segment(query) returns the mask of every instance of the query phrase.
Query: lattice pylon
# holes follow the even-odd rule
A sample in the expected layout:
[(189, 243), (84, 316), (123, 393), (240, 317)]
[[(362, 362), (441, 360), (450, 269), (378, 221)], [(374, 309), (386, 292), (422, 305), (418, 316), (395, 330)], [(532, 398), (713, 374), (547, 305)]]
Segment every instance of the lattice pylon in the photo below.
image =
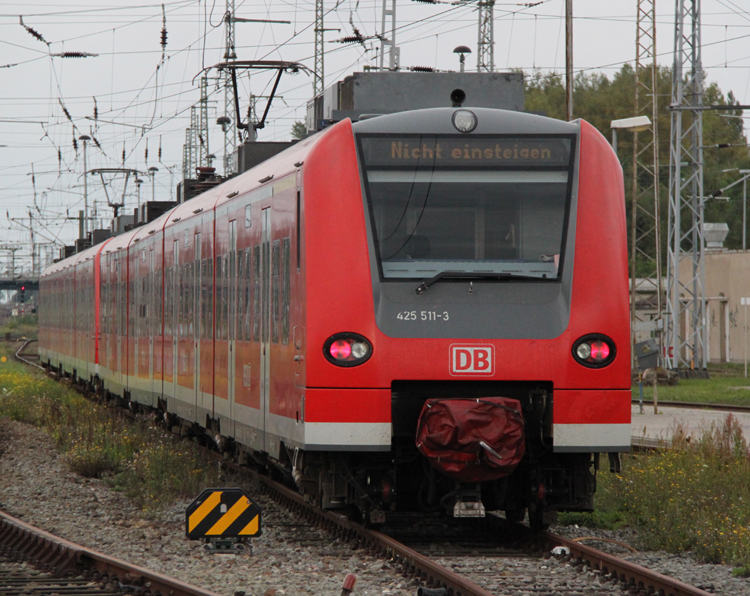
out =
[(478, 19), (477, 66), (477, 72), (494, 72), (494, 8), (495, 0), (480, 0), (478, 3)]
[(636, 51), (634, 97), (634, 116), (648, 115), (652, 123), (649, 129), (640, 133), (634, 131), (631, 208), (631, 298), (631, 332), (635, 343), (638, 329), (645, 327), (654, 329), (661, 352), (662, 336), (659, 327), (662, 317), (664, 300), (662, 286), (660, 231), (658, 128), (658, 67), (656, 61), (656, 33), (655, 0), (638, 0), (637, 11)]
[(315, 49), (313, 75), (313, 98), (323, 93), (324, 87), (324, 7), (323, 0), (315, 0)]
[[(703, 89), (700, 32), (700, 0), (676, 0), (675, 41), (671, 109), (669, 220), (666, 336), (667, 364), (672, 369), (684, 368), (705, 369), (708, 361), (708, 340), (705, 306), (704, 236), (703, 232), (704, 212), (702, 153), (703, 138), (702, 125), (702, 109)], [(690, 20), (687, 32), (685, 20)]]
[[(224, 116), (230, 119), (232, 123), (223, 125), (224, 139), (224, 149), (223, 160), (225, 177), (231, 175), (234, 171), (234, 156), (237, 138), (235, 116), (235, 93), (232, 81), (230, 69), (225, 69), (222, 78), (222, 82), (224, 89)], [(227, 0), (225, 18), (225, 47), (224, 60), (228, 62), (236, 60), (235, 43), (235, 27), (234, 18), (235, 4), (234, 0)]]

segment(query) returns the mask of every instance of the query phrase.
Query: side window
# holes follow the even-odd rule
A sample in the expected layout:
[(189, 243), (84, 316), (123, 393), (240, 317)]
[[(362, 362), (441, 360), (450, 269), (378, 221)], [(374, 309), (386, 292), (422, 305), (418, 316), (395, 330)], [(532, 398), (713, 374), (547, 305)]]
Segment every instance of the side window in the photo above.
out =
[(290, 262), (290, 238), (288, 237), (283, 239), (282, 246), (282, 305), (281, 322), (282, 344), (289, 344), (290, 298), (290, 271), (291, 267)]
[(255, 245), (253, 252), (253, 338), (255, 342), (260, 342), (260, 322), (261, 316), (260, 305), (260, 272), (261, 252), (260, 245)]
[(244, 276), (245, 282), (242, 290), (244, 294), (244, 310), (242, 314), (242, 336), (244, 340), (249, 341), (251, 340), (250, 324), (251, 312), (251, 289), (251, 258), (252, 252), (250, 248), (246, 248), (245, 251), (245, 257), (244, 261), (245, 265), (244, 270), (245, 271)]
[(280, 305), (280, 240), (274, 240), (272, 246), (272, 335), (272, 340), (275, 344), (279, 342)]
[(244, 290), (246, 280), (245, 277), (245, 252), (240, 249), (237, 253), (237, 280), (236, 285), (237, 301), (236, 324), (235, 336), (237, 340), (244, 340), (244, 327), (243, 320), (245, 295)]
[(213, 259), (207, 259), (208, 266), (207, 277), (207, 304), (206, 308), (207, 316), (207, 328), (206, 339), (213, 339), (213, 324), (214, 318), (213, 314), (214, 296)]

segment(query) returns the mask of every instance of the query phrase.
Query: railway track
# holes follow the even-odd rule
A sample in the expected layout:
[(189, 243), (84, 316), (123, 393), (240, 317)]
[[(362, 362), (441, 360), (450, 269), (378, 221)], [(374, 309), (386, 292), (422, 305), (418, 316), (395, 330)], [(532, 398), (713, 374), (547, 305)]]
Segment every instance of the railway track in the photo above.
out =
[[(366, 528), (349, 521), (342, 515), (322, 511), (309, 505), (301, 495), (264, 476), (258, 475), (257, 479), (272, 495), (308, 519), (316, 518), (334, 534), (358, 546), (375, 550), (401, 567), (405, 575), (417, 578), (430, 589), (445, 589), (444, 596), (497, 596), (497, 592), (489, 591), (464, 575), (457, 573), (438, 563), (432, 555), (426, 555), (382, 532)], [(590, 547), (544, 531), (539, 537), (541, 546), (547, 551), (559, 546), (568, 551), (566, 555), (573, 565), (589, 567), (604, 582), (610, 581), (633, 593), (658, 594), (665, 596), (708, 596), (708, 592)], [(515, 552), (503, 556), (528, 557), (528, 553)]]
[[(495, 596), (506, 588), (489, 590), (462, 573), (458, 573), (437, 562), (436, 556), (444, 560), (448, 557), (489, 557), (542, 558), (542, 553), (557, 547), (563, 548), (569, 564), (591, 570), (602, 584), (609, 582), (633, 593), (660, 594), (667, 596), (707, 596), (708, 592), (574, 541), (548, 533), (539, 534), (536, 556), (525, 552), (513, 552), (498, 546), (466, 546), (463, 552), (456, 552), (457, 545), (453, 544), (445, 551), (425, 553), (419, 544), (408, 546), (389, 534), (355, 524), (339, 514), (322, 511), (309, 505), (300, 494), (267, 477), (241, 468), (252, 474), (268, 494), (299, 514), (306, 522), (322, 525), (332, 534), (354, 546), (376, 552), (401, 569), (402, 574), (419, 582), (429, 590), (437, 590), (436, 595), (471, 596)], [(87, 554), (66, 555), (69, 560), (94, 559), (103, 569), (93, 572), (102, 577), (126, 577), (135, 584), (148, 585), (152, 594), (208, 594), (208, 592), (181, 592), (169, 585), (158, 582), (173, 581), (158, 575), (138, 568), (132, 572), (117, 571), (87, 552)], [(15, 353), (18, 359), (37, 367), (36, 363), (30, 362), (23, 354), (28, 342)], [(54, 545), (65, 542), (51, 537)], [(0, 543), (5, 542), (0, 529)], [(191, 589), (188, 585), (178, 589)]]
[[(0, 511), (0, 555), (4, 560), (0, 568), (0, 594), (7, 595), (17, 593), (26, 594), (106, 594), (137, 593), (146, 596), (219, 596), (214, 593), (187, 584), (180, 581), (122, 561), (73, 543), (36, 528)], [(47, 572), (43, 575), (32, 573), (21, 573), (23, 568), (8, 566), (6, 571), (6, 562), (13, 559), (27, 562)], [(50, 586), (49, 591), (43, 586)]]

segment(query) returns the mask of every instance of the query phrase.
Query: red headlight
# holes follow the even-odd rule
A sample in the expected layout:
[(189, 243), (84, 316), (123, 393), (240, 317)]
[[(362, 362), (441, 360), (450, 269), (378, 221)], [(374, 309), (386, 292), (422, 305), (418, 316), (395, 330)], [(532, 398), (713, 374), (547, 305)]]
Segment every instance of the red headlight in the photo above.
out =
[(616, 355), (616, 350), (614, 342), (607, 336), (600, 334), (590, 334), (580, 338), (573, 344), (572, 355), (577, 362), (582, 365), (591, 368), (602, 368), (608, 366), (614, 359)]
[(365, 362), (369, 359), (372, 354), (372, 346), (366, 338), (356, 333), (339, 333), (329, 338), (324, 344), (323, 352), (327, 360), (333, 364), (344, 367), (356, 366)]

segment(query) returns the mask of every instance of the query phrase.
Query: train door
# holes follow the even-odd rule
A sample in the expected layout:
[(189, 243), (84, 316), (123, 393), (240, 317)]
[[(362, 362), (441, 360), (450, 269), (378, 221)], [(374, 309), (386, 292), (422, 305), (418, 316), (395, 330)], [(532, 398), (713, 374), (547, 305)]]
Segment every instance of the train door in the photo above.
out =
[(115, 372), (114, 377), (117, 384), (123, 387), (123, 370), (124, 366), (123, 347), (125, 330), (124, 325), (126, 318), (125, 310), (126, 306), (124, 272), (125, 269), (121, 253), (115, 259), (116, 291), (117, 316), (116, 329), (116, 345)]
[(271, 211), (270, 207), (262, 210), (261, 223), (261, 254), (260, 273), (261, 285), (260, 289), (261, 299), (261, 345), (260, 353), (261, 357), (260, 376), (260, 410), (261, 414), (260, 421), (261, 427), (264, 432), (264, 448), (268, 449), (269, 441), (265, 438), (266, 416), (269, 407), (270, 385), (270, 362), (271, 354), (270, 337), (271, 289), (270, 285), (271, 275), (271, 223), (270, 219)]
[(173, 331), (172, 336), (173, 382), (172, 394), (176, 402), (178, 395), (178, 388), (179, 368), (178, 350), (180, 331), (180, 327), (179, 310), (182, 297), (180, 292), (181, 286), (180, 282), (182, 274), (179, 262), (179, 240), (174, 240), (173, 245), (173, 270), (171, 294), (173, 298), (171, 306), (172, 327)]
[(234, 437), (235, 397), (235, 370), (237, 303), (237, 281), (236, 258), (237, 251), (236, 220), (230, 220), (229, 225), (228, 284), (227, 327), (228, 353), (228, 395), (230, 424), (229, 433)]
[(142, 349), (142, 342), (140, 338), (142, 331), (142, 319), (143, 313), (141, 305), (142, 299), (142, 292), (141, 263), (144, 258), (139, 258), (139, 254), (137, 250), (133, 250), (132, 274), (133, 294), (130, 303), (132, 304), (131, 317), (133, 317), (133, 323), (131, 327), (133, 334), (133, 354), (132, 385), (136, 390), (136, 394), (132, 399), (142, 400), (142, 396), (138, 395), (141, 389), (141, 381), (142, 367), (140, 350)]
[(194, 262), (193, 283), (191, 291), (194, 292), (193, 308), (194, 325), (193, 323), (194, 335), (193, 339), (194, 345), (194, 378), (195, 400), (195, 404), (202, 404), (201, 395), (201, 344), (202, 314), (203, 310), (202, 297), (202, 288), (203, 272), (201, 256), (201, 232), (195, 234), (194, 251)]
[(156, 320), (156, 287), (155, 259), (153, 247), (149, 252), (148, 294), (147, 308), (149, 325), (146, 330), (149, 340), (148, 354), (149, 370), (148, 390), (153, 404), (157, 404), (156, 388), (154, 378), (154, 336), (159, 332), (160, 328)]

